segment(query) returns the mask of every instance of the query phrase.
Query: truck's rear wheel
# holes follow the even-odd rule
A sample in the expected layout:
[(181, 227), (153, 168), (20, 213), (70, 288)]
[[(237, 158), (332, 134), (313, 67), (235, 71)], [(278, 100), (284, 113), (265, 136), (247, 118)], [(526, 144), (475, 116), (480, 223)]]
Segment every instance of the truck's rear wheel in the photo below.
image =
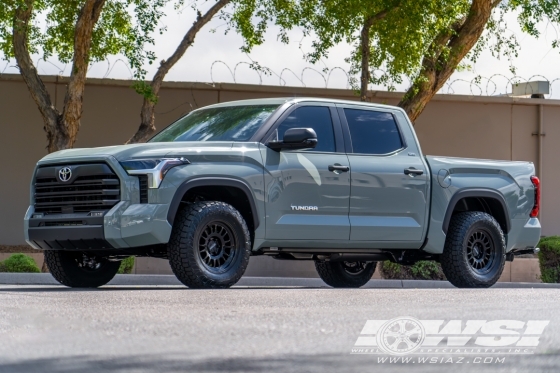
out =
[(69, 287), (88, 288), (95, 288), (107, 284), (117, 273), (120, 266), (120, 262), (114, 262), (101, 257), (92, 256), (86, 253), (81, 252), (50, 250), (46, 250), (44, 254), (45, 261), (50, 272), (55, 279), (62, 284)]
[(329, 261), (323, 261), (315, 260), (315, 267), (321, 279), (328, 285), (337, 288), (358, 288), (366, 284), (374, 274), (377, 262), (368, 262), (356, 261), (352, 262), (342, 261), (333, 262)]
[(170, 242), (168, 246), (168, 254), (171, 267), (175, 275), (182, 283), (191, 288), (227, 288), (237, 283), (244, 273), (248, 264), (251, 250), (250, 234), (243, 218), (239, 212), (230, 205), (222, 202), (196, 202), (188, 205), (177, 214)]
[(473, 211), (458, 213), (452, 217), (449, 227), (443, 254), (441, 256), (441, 263), (444, 274), (454, 286), (462, 288), (486, 288), (495, 284), (501, 275), (505, 264), (505, 252), (506, 248), (504, 235), (499, 225), (493, 217), (486, 213)]

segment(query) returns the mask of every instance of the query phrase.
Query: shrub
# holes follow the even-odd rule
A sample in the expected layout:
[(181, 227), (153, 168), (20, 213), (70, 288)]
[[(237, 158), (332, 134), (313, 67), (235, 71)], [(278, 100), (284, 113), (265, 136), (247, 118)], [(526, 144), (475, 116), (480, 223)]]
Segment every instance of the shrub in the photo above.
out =
[(545, 283), (560, 283), (560, 236), (550, 236), (541, 239), (539, 243), (540, 252), (538, 253), (540, 272), (541, 270), (541, 280)]
[(388, 261), (384, 261), (379, 264), (380, 276), (385, 279), (421, 280), (445, 280), (445, 276), (439, 263), (432, 261), (420, 261), (411, 266), (406, 266)]
[(135, 259), (135, 257), (131, 256), (127, 258), (123, 260), (122, 259), (118, 272), (118, 274), (131, 274), (134, 265)]
[(40, 270), (33, 259), (31, 257), (24, 254), (15, 254), (6, 259), (2, 264), (3, 270), (6, 272), (10, 272), (17, 273), (15, 272), (32, 273), (40, 273)]

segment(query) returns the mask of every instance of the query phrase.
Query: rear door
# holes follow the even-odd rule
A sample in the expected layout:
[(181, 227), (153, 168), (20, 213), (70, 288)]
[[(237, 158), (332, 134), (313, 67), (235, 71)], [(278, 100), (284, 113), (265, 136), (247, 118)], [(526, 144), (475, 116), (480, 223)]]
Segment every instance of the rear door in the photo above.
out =
[[(279, 119), (263, 143), (273, 140), (281, 140), (286, 130), (292, 128), (314, 128), (318, 138), (318, 143), (315, 149), (297, 150), (284, 150), (277, 152), (263, 145), (263, 156), (265, 164), (265, 178), (266, 240), (349, 240), (350, 228), (348, 215), (349, 209), (350, 183), (348, 158), (345, 153), (341, 125), (334, 104), (313, 102), (298, 104), (291, 108)], [(339, 166), (347, 170), (337, 170), (328, 166)]]
[(428, 212), (429, 194), (429, 177), (427, 167), (421, 156), (415, 137), (408, 123), (403, 121), (404, 116), (400, 111), (364, 106), (341, 105), (338, 110), (343, 124), (351, 171), (351, 191), (349, 216), (351, 227), (350, 240), (355, 241), (388, 241), (412, 243), (422, 241)]

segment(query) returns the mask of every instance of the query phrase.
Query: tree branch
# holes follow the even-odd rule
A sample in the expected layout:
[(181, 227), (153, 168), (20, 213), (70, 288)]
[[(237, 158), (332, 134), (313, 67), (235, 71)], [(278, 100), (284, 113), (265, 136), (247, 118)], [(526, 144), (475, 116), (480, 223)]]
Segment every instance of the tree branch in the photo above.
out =
[[(407, 113), (411, 120), (415, 121), (422, 112), (426, 105), (446, 82), (462, 60), (474, 46), (482, 34), (491, 15), (495, 0), (473, 0), (468, 15), (460, 23), (456, 23), (450, 27), (450, 31), (442, 34), (435, 39), (430, 50), (431, 55), (424, 57), (420, 73), (399, 104)], [(447, 55), (442, 53), (444, 49), (448, 49)]]
[(493, 7), (491, 8), (494, 8), (499, 5), (502, 1), (503, 0), (494, 0), (491, 6)]
[(45, 124), (44, 129), (47, 134), (47, 138), (49, 143), (49, 152), (55, 151), (50, 147), (51, 141), (55, 134), (59, 113), (53, 104), (49, 94), (34, 65), (29, 53), (28, 44), (29, 23), (32, 16), (34, 0), (26, 0), (25, 3), (16, 9), (13, 22), (13, 40), (14, 52), (18, 67), (31, 95), (37, 106), (43, 118)]
[(204, 15), (198, 11), (197, 18), (191, 27), (184, 36), (174, 53), (166, 60), (162, 60), (158, 69), (150, 85), (151, 89), (151, 97), (144, 97), (141, 113), (141, 123), (135, 135), (127, 141), (127, 144), (145, 142), (155, 130), (155, 107), (157, 103), (153, 98), (158, 97), (162, 82), (169, 71), (182, 57), (190, 46), (194, 43), (195, 38), (198, 32), (223, 8), (232, 0), (218, 0)]
[(369, 61), (371, 53), (370, 38), (370, 29), (376, 22), (385, 18), (391, 11), (397, 9), (398, 5), (381, 11), (376, 14), (371, 16), (365, 20), (364, 25), (361, 31), (360, 39), (361, 49), (361, 74), (360, 101), (367, 101), (367, 93), (369, 81), (371, 76), (369, 70)]
[(65, 97), (62, 118), (62, 125), (60, 129), (63, 135), (59, 143), (59, 149), (63, 149), (68, 147), (72, 147), (76, 139), (79, 127), (83, 109), (83, 97), (92, 41), (92, 34), (95, 26), (99, 18), (106, 0), (86, 0), (81, 10), (75, 27), (74, 38), (74, 53), (72, 70)]

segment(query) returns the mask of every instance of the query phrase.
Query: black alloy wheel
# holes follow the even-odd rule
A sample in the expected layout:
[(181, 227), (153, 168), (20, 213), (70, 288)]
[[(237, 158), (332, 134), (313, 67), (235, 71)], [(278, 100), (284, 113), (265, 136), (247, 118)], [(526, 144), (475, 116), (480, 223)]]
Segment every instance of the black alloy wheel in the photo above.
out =
[(504, 234), (498, 222), (489, 214), (478, 211), (456, 213), (452, 218), (448, 230), (444, 250), (440, 257), (441, 266), (446, 277), (454, 286), (464, 288), (486, 288), (495, 284), (501, 276), (505, 263), (505, 257), (506, 247)]
[(469, 263), (473, 271), (481, 275), (483, 275), (491, 269), (495, 259), (497, 251), (496, 252), (495, 246), (490, 234), (485, 229), (481, 229), (473, 232), (470, 236), (467, 241), (466, 254), (468, 263)]
[(207, 270), (216, 273), (221, 273), (226, 272), (235, 259), (237, 240), (230, 227), (225, 222), (219, 221), (212, 221), (203, 228), (198, 240), (199, 244), (198, 248), (199, 258)]
[(191, 288), (227, 288), (237, 283), (244, 273), (249, 261), (251, 250), (251, 239), (247, 225), (239, 212), (232, 206), (223, 202), (213, 201), (202, 201), (188, 204), (178, 212), (173, 228), (170, 241), (168, 245), (168, 254), (170, 265), (175, 275), (182, 283)]

